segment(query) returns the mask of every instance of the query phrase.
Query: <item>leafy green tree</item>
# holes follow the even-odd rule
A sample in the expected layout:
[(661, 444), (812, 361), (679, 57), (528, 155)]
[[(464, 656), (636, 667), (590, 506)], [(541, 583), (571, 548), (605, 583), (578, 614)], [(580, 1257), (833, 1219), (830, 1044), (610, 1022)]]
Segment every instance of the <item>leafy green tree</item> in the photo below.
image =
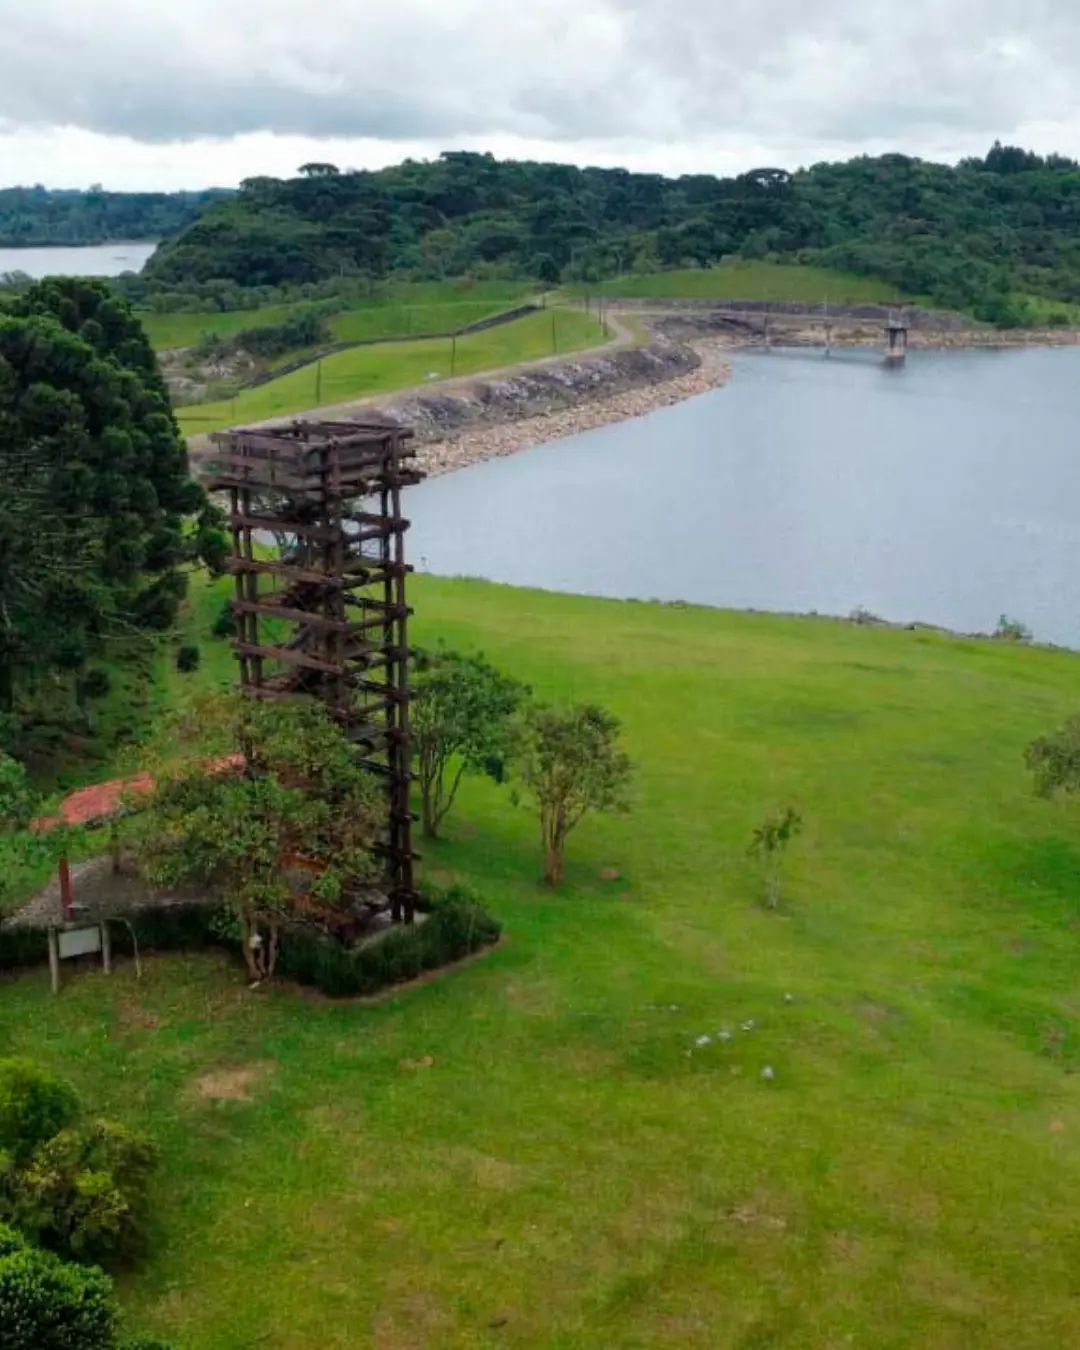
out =
[(513, 717), (527, 691), (520, 682), (501, 672), (481, 656), (440, 649), (417, 652), (411, 725), (420, 788), (422, 829), (426, 837), (435, 838), (455, 800), (464, 775), (483, 772), (498, 782), (504, 778)]
[(0, 833), (24, 828), (29, 824), (36, 802), (36, 795), (31, 788), (25, 766), (0, 749)]
[(200, 557), (216, 564), (223, 560), (226, 544), (203, 492), (190, 478), (186, 453), (153, 352), (127, 304), (98, 282), (56, 278), (32, 287), (0, 321), (0, 718), (15, 719), (21, 699), (61, 687), (75, 703), (87, 663), (95, 656), (124, 657), (152, 632), (170, 627), (185, 589), (184, 566)]
[(581, 704), (566, 709), (543, 704), (529, 706), (514, 760), (520, 777), (538, 812), (544, 856), (545, 882), (555, 887), (563, 880), (567, 838), (588, 812), (629, 811), (629, 792), (633, 771), (632, 763), (619, 744), (620, 721), (598, 706)]
[[(318, 702), (256, 704), (233, 698), (195, 705), (184, 735), (204, 753), (155, 768), (158, 788), (145, 813), (139, 845), (144, 870), (151, 882), (168, 887), (195, 885), (219, 889), (236, 917), (251, 978), (259, 982), (273, 975), (282, 925), (348, 910), (350, 885), (378, 878), (373, 851), (386, 809), (370, 776), (359, 765), (342, 731)], [(243, 764), (210, 759), (211, 746), (246, 756)], [(208, 744), (203, 733), (214, 721), (226, 739)]]

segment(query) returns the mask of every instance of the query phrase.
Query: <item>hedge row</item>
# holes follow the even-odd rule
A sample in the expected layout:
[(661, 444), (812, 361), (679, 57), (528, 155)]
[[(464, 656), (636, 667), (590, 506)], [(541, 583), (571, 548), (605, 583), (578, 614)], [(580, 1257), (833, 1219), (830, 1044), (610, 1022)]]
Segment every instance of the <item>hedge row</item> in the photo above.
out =
[[(454, 888), (437, 897), (425, 896), (426, 919), (409, 928), (396, 928), (374, 943), (352, 950), (323, 935), (303, 930), (290, 930), (282, 935), (277, 966), (278, 974), (317, 988), (330, 997), (367, 995), (451, 963), (499, 940), (500, 926), (466, 890)], [(114, 922), (109, 926), (114, 953), (130, 955), (137, 939), (140, 951), (188, 951), (222, 947), (238, 958), (241, 954), (239, 941), (221, 935), (225, 929), (216, 906), (186, 904), (132, 912), (126, 923)], [(47, 936), (44, 928), (4, 927), (0, 929), (0, 974), (43, 963), (47, 960)]]

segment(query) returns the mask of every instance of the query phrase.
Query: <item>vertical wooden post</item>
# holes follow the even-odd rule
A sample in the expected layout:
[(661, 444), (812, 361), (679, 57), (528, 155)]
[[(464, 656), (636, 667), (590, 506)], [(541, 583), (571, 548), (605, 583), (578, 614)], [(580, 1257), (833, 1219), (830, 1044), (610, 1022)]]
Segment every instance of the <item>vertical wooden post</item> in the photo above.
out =
[(59, 874), (61, 907), (64, 920), (67, 922), (71, 920), (73, 912), (73, 891), (69, 861), (65, 855), (60, 859), (58, 868)]
[(108, 921), (103, 921), (100, 926), (103, 968), (105, 974), (111, 974), (112, 967), (111, 960), (111, 939), (109, 930)]
[(60, 965), (57, 930), (55, 926), (50, 926), (48, 933), (48, 951), (52, 994), (57, 995), (60, 990)]

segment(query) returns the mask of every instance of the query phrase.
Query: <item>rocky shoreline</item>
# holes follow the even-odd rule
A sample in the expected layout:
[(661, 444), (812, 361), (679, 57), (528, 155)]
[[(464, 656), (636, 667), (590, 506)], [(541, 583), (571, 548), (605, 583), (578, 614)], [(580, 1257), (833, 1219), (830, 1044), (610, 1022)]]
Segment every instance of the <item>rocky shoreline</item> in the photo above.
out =
[(567, 406), (493, 422), (465, 426), (453, 434), (427, 438), (421, 432), (418, 459), (419, 467), (429, 476), (436, 476), (486, 460), (510, 455), (534, 445), (575, 435), (608, 424), (635, 418), (704, 393), (725, 383), (731, 372), (725, 356), (735, 344), (722, 338), (691, 343), (684, 350), (694, 357), (688, 370), (614, 392), (599, 394)]

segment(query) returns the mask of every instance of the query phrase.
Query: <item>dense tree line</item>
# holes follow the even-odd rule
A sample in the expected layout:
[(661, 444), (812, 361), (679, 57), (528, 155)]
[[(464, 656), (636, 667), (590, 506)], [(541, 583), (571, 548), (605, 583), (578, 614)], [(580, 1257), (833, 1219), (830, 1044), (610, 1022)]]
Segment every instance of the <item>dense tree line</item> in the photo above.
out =
[(164, 288), (227, 281), (246, 287), (313, 284), (340, 276), (406, 274), (427, 279), (470, 274), (529, 276), (548, 283), (564, 279), (599, 280), (625, 272), (713, 264), (724, 256), (773, 257), (818, 262), (884, 278), (906, 293), (927, 293), (948, 306), (981, 307), (991, 319), (1017, 290), (1080, 302), (1080, 164), (995, 144), (987, 156), (948, 167), (896, 154), (814, 166), (796, 173), (768, 167), (727, 179), (703, 174), (672, 179), (622, 170), (497, 160), (490, 155), (455, 151), (430, 162), (409, 161), (378, 172), (339, 172), (333, 165), (307, 165), (296, 179), (252, 178), (236, 194), (211, 204), (181, 236), (163, 246), (149, 265), (147, 282)]
[(156, 240), (176, 235), (189, 226), (206, 206), (224, 195), (220, 190), (168, 193), (142, 193), (108, 192), (96, 187), (86, 191), (48, 189), (36, 186), (0, 189), (0, 247), (63, 245), (90, 245), (117, 240)]

